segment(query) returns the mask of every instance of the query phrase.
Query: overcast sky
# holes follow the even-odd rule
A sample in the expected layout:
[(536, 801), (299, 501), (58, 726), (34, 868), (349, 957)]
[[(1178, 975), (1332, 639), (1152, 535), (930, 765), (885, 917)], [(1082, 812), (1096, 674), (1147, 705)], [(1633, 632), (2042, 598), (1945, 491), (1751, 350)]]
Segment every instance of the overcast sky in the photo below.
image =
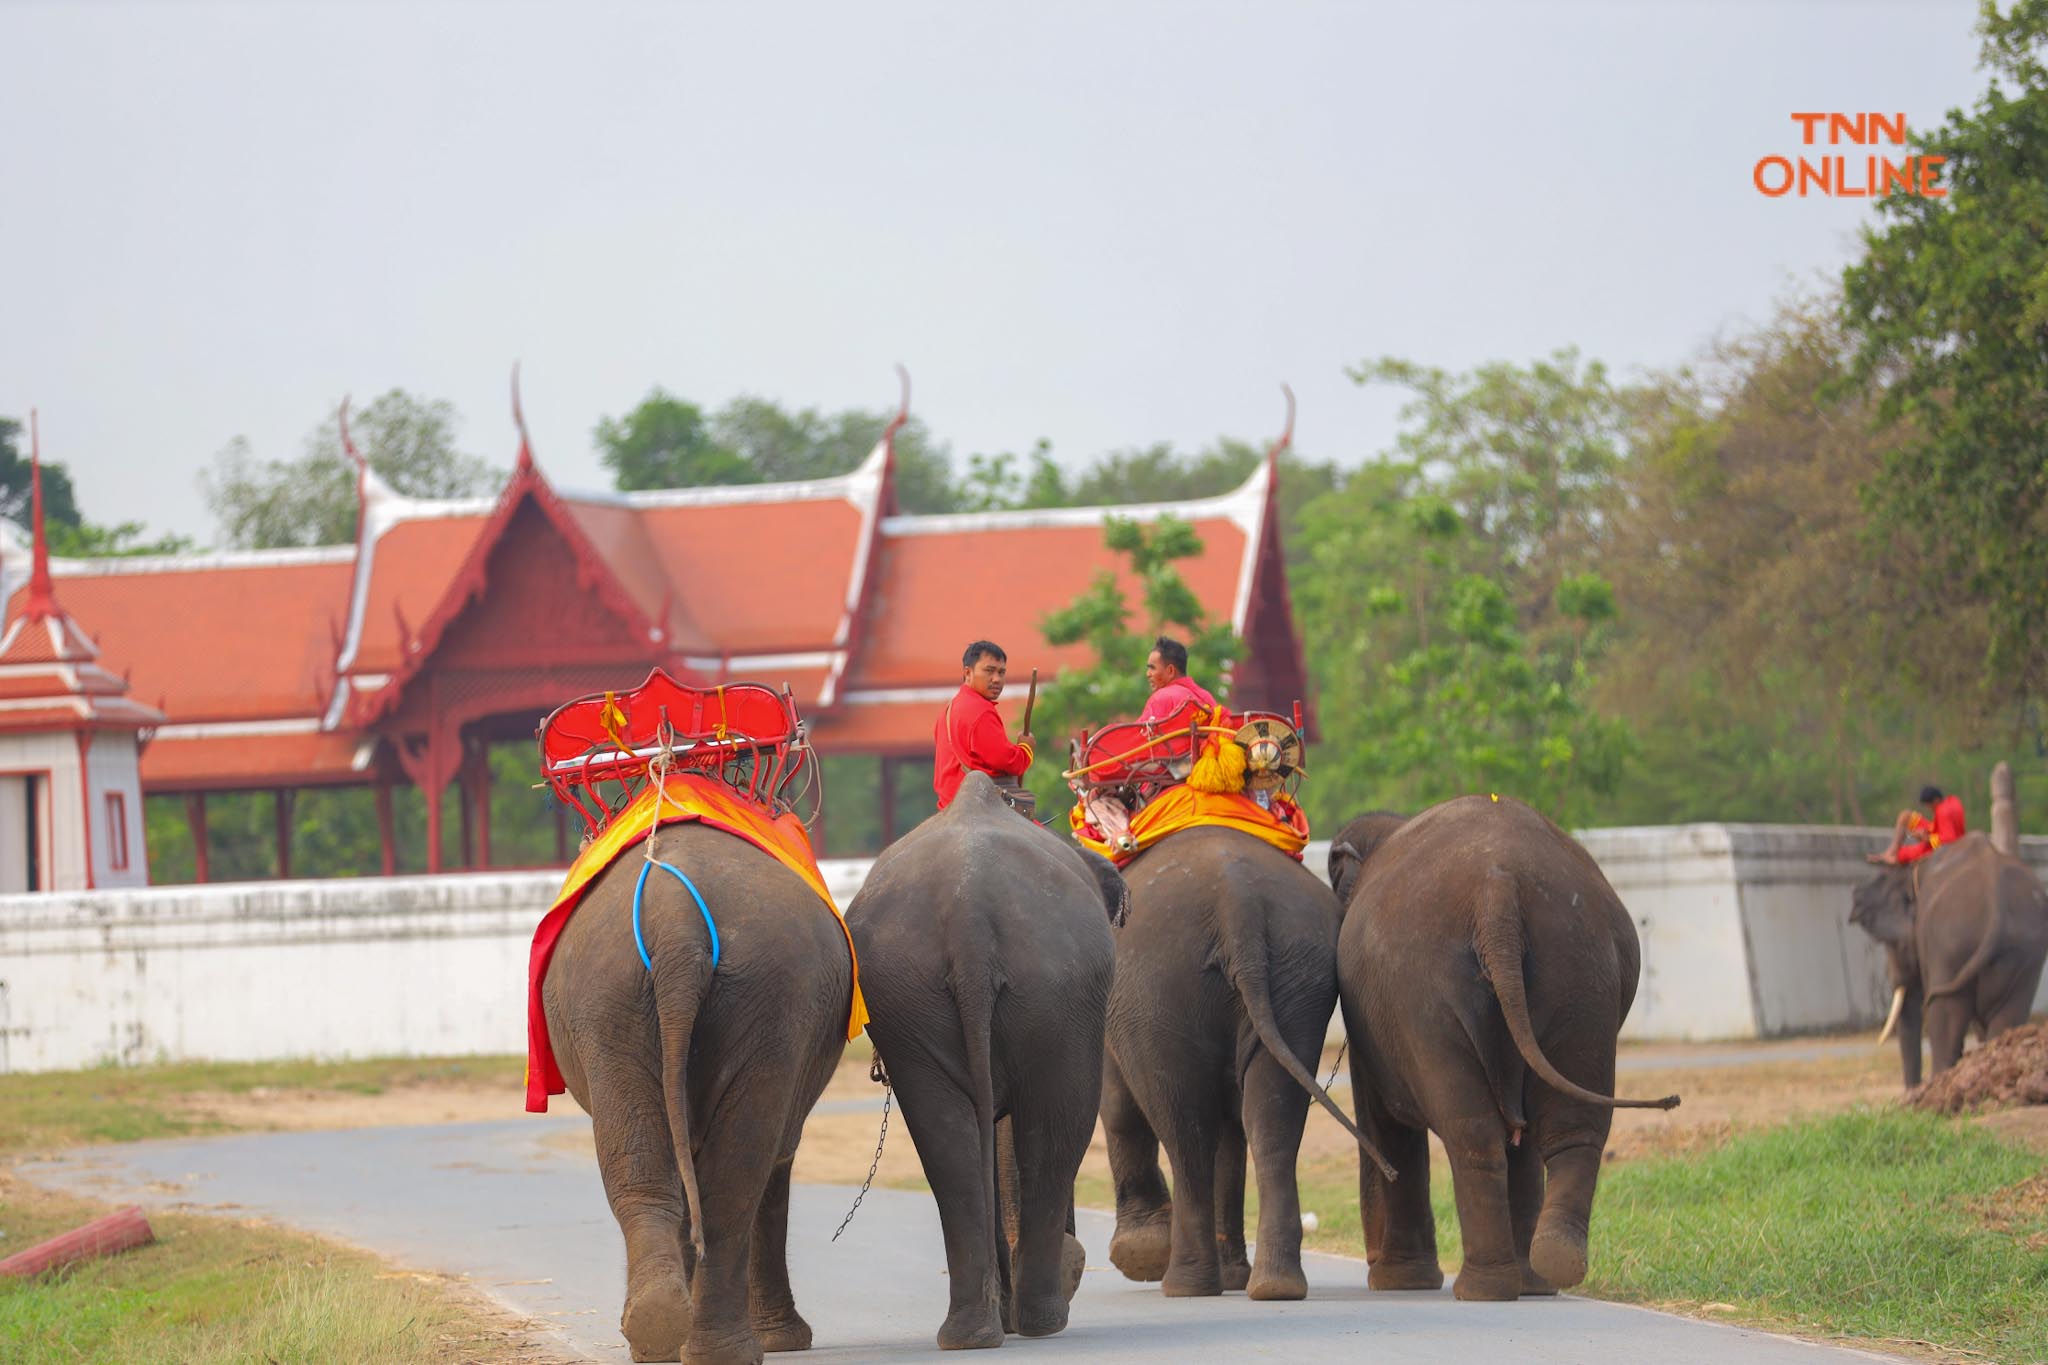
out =
[(0, 415), (41, 408), (46, 455), (71, 467), (88, 517), (212, 536), (195, 477), (235, 435), (286, 458), (346, 392), (362, 403), (394, 385), (457, 403), (465, 448), (508, 466), (515, 446), (505, 389), (516, 358), (541, 467), (566, 488), (605, 486), (589, 432), (660, 384), (710, 407), (744, 392), (826, 407), (891, 405), (898, 360), (913, 374), (916, 410), (960, 457), (1050, 439), (1063, 462), (1146, 442), (1268, 437), (1282, 420), (1281, 380), (1300, 395), (1299, 446), (1310, 455), (1358, 460), (1390, 443), (1396, 400), (1349, 382), (1344, 367), (1386, 353), (1454, 368), (1574, 345), (1625, 372), (1676, 364), (1854, 251), (1865, 202), (1761, 197), (1749, 178), (1759, 156), (1798, 151), (1793, 110), (1903, 111), (1918, 129), (1978, 95), (1973, 4), (1650, 1), (1596, 4), (884, 4), (663, 6), (23, 4), (0, 8)]

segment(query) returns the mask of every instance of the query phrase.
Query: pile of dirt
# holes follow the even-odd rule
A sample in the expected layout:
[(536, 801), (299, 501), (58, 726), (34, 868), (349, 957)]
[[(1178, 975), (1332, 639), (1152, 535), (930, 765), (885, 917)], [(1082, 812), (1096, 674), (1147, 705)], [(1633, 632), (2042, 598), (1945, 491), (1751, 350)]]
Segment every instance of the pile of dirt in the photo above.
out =
[(1963, 1056), (1957, 1065), (1911, 1092), (1905, 1102), (1915, 1107), (1945, 1114), (2048, 1103), (2048, 1018), (2024, 1025)]

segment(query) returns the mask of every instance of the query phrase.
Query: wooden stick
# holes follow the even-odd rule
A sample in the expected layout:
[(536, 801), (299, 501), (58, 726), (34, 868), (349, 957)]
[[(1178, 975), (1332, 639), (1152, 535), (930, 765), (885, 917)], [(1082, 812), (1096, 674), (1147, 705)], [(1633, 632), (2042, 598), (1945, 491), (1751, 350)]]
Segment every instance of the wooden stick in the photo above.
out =
[(1038, 684), (1038, 670), (1033, 667), (1029, 684), (1026, 707), (1023, 716), (1021, 732), (1025, 734), (1031, 733), (1031, 721), (1034, 708)]

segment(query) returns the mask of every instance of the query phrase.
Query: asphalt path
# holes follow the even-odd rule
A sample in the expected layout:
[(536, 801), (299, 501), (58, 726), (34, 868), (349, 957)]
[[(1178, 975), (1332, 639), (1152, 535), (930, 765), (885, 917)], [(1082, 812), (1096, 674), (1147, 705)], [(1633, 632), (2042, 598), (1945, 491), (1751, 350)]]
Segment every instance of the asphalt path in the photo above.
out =
[[(577, 1115), (451, 1125), (236, 1136), (91, 1148), (19, 1168), (31, 1180), (95, 1197), (263, 1216), (376, 1251), (404, 1265), (465, 1276), (515, 1310), (555, 1326), (562, 1351), (605, 1362), (629, 1359), (617, 1329), (624, 1280), (622, 1247)], [(1512, 1358), (1519, 1364), (1653, 1360), (1659, 1365), (1818, 1365), (1883, 1357), (1568, 1296), (1506, 1304), (1460, 1304), (1448, 1294), (1371, 1294), (1358, 1259), (1305, 1256), (1311, 1296), (1298, 1304), (1253, 1303), (1240, 1293), (1213, 1299), (1165, 1299), (1154, 1286), (1129, 1283), (1105, 1263), (1112, 1219), (1083, 1212), (1079, 1231), (1091, 1259), (1066, 1333), (1044, 1340), (1010, 1338), (1006, 1348), (1046, 1359), (1172, 1362), (1278, 1359), (1301, 1362), (1373, 1361), (1375, 1365)], [(930, 1358), (948, 1300), (936, 1206), (927, 1194), (875, 1189), (839, 1244), (829, 1239), (856, 1192), (848, 1187), (799, 1185), (792, 1198), (791, 1271), (798, 1305), (814, 1328), (817, 1346), (804, 1359), (832, 1365)]]

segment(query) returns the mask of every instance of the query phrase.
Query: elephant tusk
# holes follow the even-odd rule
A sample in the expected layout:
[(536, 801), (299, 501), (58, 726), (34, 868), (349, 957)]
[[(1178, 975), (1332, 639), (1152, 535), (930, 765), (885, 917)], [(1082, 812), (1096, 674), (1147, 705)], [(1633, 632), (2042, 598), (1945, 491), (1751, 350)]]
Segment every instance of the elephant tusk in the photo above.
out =
[(1906, 989), (1903, 985), (1895, 988), (1889, 1012), (1878, 1040), (1878, 1045), (1882, 1046), (1891, 1039), (1901, 1016), (1905, 1001)]

